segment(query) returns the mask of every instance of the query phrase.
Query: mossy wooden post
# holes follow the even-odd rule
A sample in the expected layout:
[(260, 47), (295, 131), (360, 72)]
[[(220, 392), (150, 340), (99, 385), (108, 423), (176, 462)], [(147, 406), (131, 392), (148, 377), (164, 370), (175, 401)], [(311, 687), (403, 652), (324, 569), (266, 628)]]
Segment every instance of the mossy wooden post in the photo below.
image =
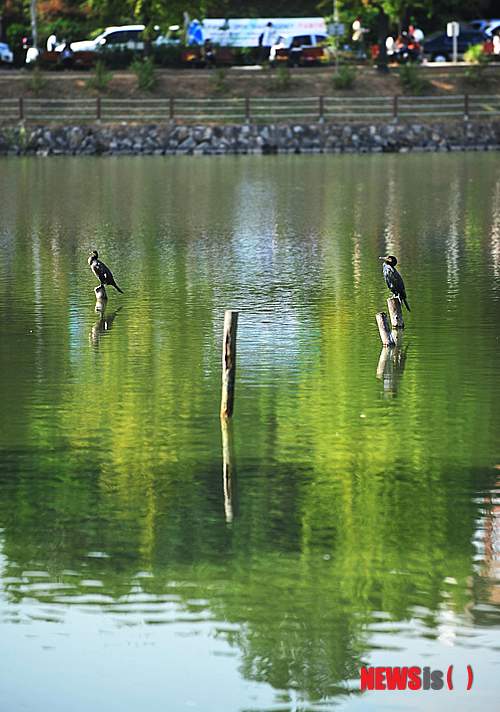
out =
[(394, 344), (395, 347), (401, 347), (403, 342), (403, 333), (401, 329), (399, 328), (393, 328), (391, 332), (391, 334)]
[(383, 379), (387, 363), (388, 356), (391, 350), (382, 346), (381, 352), (377, 366), (376, 375), (377, 379), (381, 380)]
[[(396, 346), (388, 348), (384, 346), (382, 347), (376, 373), (377, 378), (383, 382), (383, 387), (385, 395), (389, 397), (393, 397), (397, 395), (400, 383), (405, 367), (407, 347), (403, 348), (396, 344)], [(401, 330), (397, 332), (399, 340), (401, 337)]]
[(395, 329), (404, 329), (404, 323), (402, 311), (402, 307), (400, 299), (396, 297), (392, 297), (387, 299), (387, 303), (392, 326)]
[(233, 493), (234, 471), (233, 442), (231, 419), (221, 418), (222, 449), (223, 461), (223, 479), (224, 507), (226, 522), (231, 524), (234, 515), (233, 510)]
[(222, 358), (222, 393), (220, 413), (221, 418), (225, 419), (231, 417), (233, 412), (234, 401), (236, 363), (236, 341), (238, 317), (238, 311), (225, 310)]
[(394, 342), (389, 325), (387, 314), (384, 312), (380, 312), (376, 314), (376, 319), (381, 339), (383, 345), (388, 347), (390, 346), (394, 346)]
[(104, 311), (107, 301), (107, 296), (105, 288), (103, 285), (100, 285), (94, 289), (96, 297), (96, 311)]

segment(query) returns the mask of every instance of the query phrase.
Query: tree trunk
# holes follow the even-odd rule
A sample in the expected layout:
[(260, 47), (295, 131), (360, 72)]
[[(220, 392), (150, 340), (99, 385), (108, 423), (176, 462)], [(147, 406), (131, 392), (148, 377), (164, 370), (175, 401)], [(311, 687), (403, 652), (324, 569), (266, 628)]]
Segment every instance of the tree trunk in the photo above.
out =
[(38, 48), (38, 40), (37, 17), (37, 0), (30, 0), (31, 29), (32, 35), (32, 43), (34, 48)]
[(143, 2), (142, 9), (142, 22), (145, 26), (145, 29), (143, 33), (144, 43), (143, 56), (147, 58), (151, 56), (152, 52), (152, 43), (153, 21), (151, 15), (151, 8), (149, 2)]
[(377, 61), (377, 67), (379, 71), (388, 72), (387, 59), (386, 39), (389, 32), (389, 17), (380, 6), (377, 25), (377, 29), (379, 49), (379, 53)]

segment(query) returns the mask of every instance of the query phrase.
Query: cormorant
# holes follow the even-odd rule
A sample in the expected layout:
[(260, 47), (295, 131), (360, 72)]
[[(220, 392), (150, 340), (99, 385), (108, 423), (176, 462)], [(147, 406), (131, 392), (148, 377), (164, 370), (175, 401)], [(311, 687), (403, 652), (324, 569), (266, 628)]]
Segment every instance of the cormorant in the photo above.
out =
[(92, 271), (100, 282), (101, 286), (109, 285), (114, 287), (118, 291), (123, 294), (123, 292), (119, 286), (115, 282), (112, 272), (103, 262), (98, 259), (98, 253), (95, 249), (91, 254), (88, 260), (88, 263)]
[(383, 276), (388, 287), (394, 296), (404, 303), (408, 311), (411, 311), (407, 300), (406, 292), (403, 280), (400, 274), (396, 268), (397, 261), (396, 257), (392, 255), (378, 258), (383, 261)]

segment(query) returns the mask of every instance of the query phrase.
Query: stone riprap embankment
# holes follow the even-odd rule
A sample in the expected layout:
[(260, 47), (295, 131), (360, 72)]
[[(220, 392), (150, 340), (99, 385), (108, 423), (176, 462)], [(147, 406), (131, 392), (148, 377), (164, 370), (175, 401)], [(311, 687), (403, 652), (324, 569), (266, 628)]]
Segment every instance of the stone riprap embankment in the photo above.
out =
[(426, 124), (416, 123), (350, 124), (228, 125), (208, 126), (168, 124), (146, 125), (84, 125), (44, 126), (20, 125), (0, 128), (0, 155), (193, 155), (303, 153), (348, 153), (471, 150), (497, 150), (500, 146), (500, 121), (461, 121)]

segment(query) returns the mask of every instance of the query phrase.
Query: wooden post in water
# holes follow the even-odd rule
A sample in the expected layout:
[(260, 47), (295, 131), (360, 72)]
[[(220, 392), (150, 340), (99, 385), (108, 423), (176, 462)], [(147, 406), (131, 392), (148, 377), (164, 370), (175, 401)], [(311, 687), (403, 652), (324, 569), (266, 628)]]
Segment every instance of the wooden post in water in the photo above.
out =
[(381, 339), (383, 345), (388, 347), (390, 346), (394, 346), (394, 342), (389, 325), (387, 314), (384, 312), (380, 312), (376, 314), (376, 319)]
[(105, 288), (102, 284), (94, 289), (96, 297), (96, 311), (104, 311), (107, 301), (107, 296)]
[(222, 445), (223, 463), (223, 480), (224, 506), (226, 522), (231, 524), (234, 516), (233, 501), (234, 468), (233, 445), (232, 430), (231, 421), (222, 417), (221, 422)]
[[(386, 395), (393, 397), (397, 395), (400, 381), (404, 371), (406, 358), (407, 347), (404, 349), (396, 343), (396, 346), (388, 348), (384, 346), (382, 347), (376, 373), (377, 378), (383, 382), (383, 388)], [(397, 338), (401, 340), (401, 331), (397, 331)]]
[(391, 335), (395, 346), (397, 347), (401, 347), (403, 342), (403, 334), (402, 330), (397, 328), (393, 328), (391, 332)]
[(400, 299), (396, 297), (392, 297), (387, 299), (387, 303), (392, 326), (395, 329), (404, 329), (404, 323), (402, 311), (402, 307)]
[(383, 346), (380, 354), (379, 361), (377, 365), (376, 375), (377, 379), (381, 380), (383, 379), (387, 363), (388, 356), (391, 350)]
[(236, 341), (238, 317), (238, 311), (225, 310), (222, 358), (222, 393), (220, 413), (221, 419), (230, 418), (233, 412), (235, 383), (236, 361)]

